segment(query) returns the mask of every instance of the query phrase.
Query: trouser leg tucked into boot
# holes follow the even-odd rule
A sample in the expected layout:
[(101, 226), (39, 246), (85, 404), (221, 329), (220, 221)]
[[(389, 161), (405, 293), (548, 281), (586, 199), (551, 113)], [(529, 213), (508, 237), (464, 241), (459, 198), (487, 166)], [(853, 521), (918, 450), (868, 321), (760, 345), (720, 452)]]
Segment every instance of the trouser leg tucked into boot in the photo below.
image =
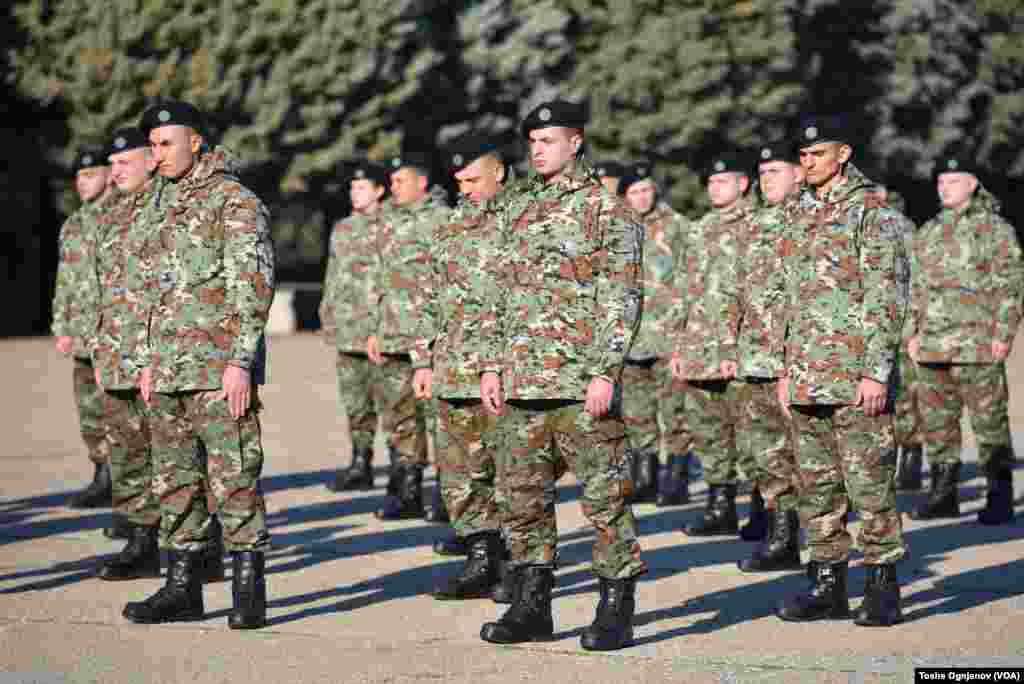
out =
[(751, 494), (751, 505), (747, 523), (740, 530), (740, 537), (747, 541), (759, 541), (764, 539), (768, 532), (768, 514), (765, 508), (765, 503), (758, 487), (755, 486)]
[(112, 503), (112, 487), (109, 464), (105, 463), (100, 464), (94, 464), (94, 476), (92, 481), (87, 487), (70, 498), (68, 505), (73, 508), (91, 508), (110, 507)]
[(922, 447), (919, 445), (902, 448), (897, 472), (896, 487), (898, 491), (918, 491), (922, 489), (923, 485), (922, 467), (923, 463)]
[(541, 566), (514, 567), (515, 579), (515, 586), (512, 605), (498, 621), (484, 624), (481, 629), (481, 638), (487, 642), (505, 644), (549, 640), (553, 637), (554, 629), (551, 608), (551, 595), (554, 584), (554, 572), (552, 568)]
[(467, 559), (460, 575), (436, 587), (434, 593), (435, 599), (444, 600), (482, 598), (490, 597), (494, 586), (499, 580), (499, 569), (503, 547), (499, 533), (488, 531), (472, 535), (466, 540), (469, 548)]
[(373, 452), (372, 448), (354, 449), (351, 465), (346, 468), (339, 470), (334, 481), (328, 484), (328, 488), (332, 491), (342, 491), (364, 489), (372, 489), (374, 484), (373, 479), (372, 462)]
[(777, 610), (777, 616), (786, 621), (807, 621), (831, 618), (844, 618), (849, 616), (849, 608), (847, 588), (847, 562), (826, 563), (812, 561), (808, 568), (808, 575), (811, 583), (808, 591), (790, 597), (781, 602)]
[(168, 551), (168, 571), (165, 585), (152, 596), (141, 602), (131, 602), (124, 607), (123, 616), (133, 622), (140, 623), (157, 623), (177, 621), (199, 620), (204, 618), (204, 607), (201, 582), (195, 571), (199, 553)]
[(952, 464), (935, 464), (931, 469), (931, 490), (927, 499), (915, 508), (911, 515), (914, 520), (925, 520), (939, 518), (959, 517), (958, 481), (961, 463)]
[(515, 574), (512, 570), (509, 561), (508, 549), (504, 547), (498, 570), (498, 580), (493, 588), (491, 596), (493, 602), (501, 604), (511, 604), (513, 599), (515, 586)]
[(713, 485), (709, 484), (708, 499), (705, 510), (700, 521), (686, 526), (683, 531), (689, 536), (706, 536), (732, 534), (736, 534), (738, 530), (738, 518), (735, 505), (735, 501), (737, 489), (735, 484), (721, 485)]
[(611, 580), (599, 577), (600, 601), (598, 605), (594, 622), (583, 630), (581, 637), (581, 645), (585, 650), (596, 651), (607, 651), (620, 649), (633, 644), (633, 619), (635, 612), (635, 592), (636, 578)]
[(247, 551), (232, 552), (233, 575), (232, 580), (232, 589), (233, 607), (228, 620), (229, 628), (234, 629), (257, 629), (266, 625), (266, 604), (265, 557), (262, 551)]
[(797, 511), (783, 512), (776, 510), (769, 513), (769, 535), (765, 542), (756, 549), (751, 558), (738, 561), (738, 567), (742, 572), (763, 572), (801, 569), (801, 564), (798, 536), (799, 526)]
[(384, 507), (377, 511), (377, 517), (382, 520), (393, 520), (417, 518), (423, 517), (422, 487), (423, 467), (415, 465), (401, 467), (401, 480), (398, 487), (397, 495), (387, 497)]
[(633, 453), (634, 483), (634, 494), (631, 501), (635, 503), (651, 502), (656, 499), (660, 464), (657, 459), (657, 453), (652, 450), (638, 450)]
[(110, 526), (103, 529), (103, 535), (110, 539), (126, 539), (130, 540), (132, 537), (134, 525), (122, 514), (114, 512), (112, 516), (112, 522)]
[(658, 507), (682, 505), (689, 502), (689, 464), (692, 454), (688, 453), (684, 455), (676, 454), (670, 455), (667, 467), (660, 469), (658, 483), (658, 492), (655, 503)]
[(134, 526), (130, 528), (131, 537), (128, 543), (115, 558), (102, 564), (99, 568), (97, 574), (99, 579), (110, 581), (118, 581), (160, 576), (160, 553), (157, 540), (157, 531), (155, 527)]
[(1014, 459), (1012, 450), (1007, 446), (996, 450), (986, 468), (987, 491), (985, 508), (978, 513), (978, 519), (981, 524), (990, 525), (999, 525), (1007, 523), (1014, 518), (1012, 472), (1011, 465)]
[(855, 616), (855, 623), (862, 626), (889, 626), (901, 622), (903, 617), (900, 606), (900, 591), (895, 564), (879, 564), (877, 565), (867, 565), (867, 576), (864, 599)]
[(226, 579), (224, 560), (223, 530), (219, 520), (216, 516), (211, 516), (210, 529), (210, 542), (206, 549), (200, 552), (199, 564), (196, 569), (201, 581), (207, 583), (220, 582)]

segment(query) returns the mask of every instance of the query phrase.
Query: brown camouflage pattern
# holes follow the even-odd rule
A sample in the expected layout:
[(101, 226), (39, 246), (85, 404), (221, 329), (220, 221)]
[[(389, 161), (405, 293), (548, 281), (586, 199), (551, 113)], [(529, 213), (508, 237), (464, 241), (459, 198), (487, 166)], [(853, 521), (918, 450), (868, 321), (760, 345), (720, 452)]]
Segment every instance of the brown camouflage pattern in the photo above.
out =
[(376, 309), (370, 302), (371, 283), (377, 258), (376, 241), (383, 224), (382, 218), (387, 209), (383, 207), (371, 216), (354, 214), (336, 223), (331, 232), (327, 264), (319, 313), (325, 343), (336, 348), (339, 352), (365, 352), (367, 338), (375, 332), (371, 325), (376, 315)]

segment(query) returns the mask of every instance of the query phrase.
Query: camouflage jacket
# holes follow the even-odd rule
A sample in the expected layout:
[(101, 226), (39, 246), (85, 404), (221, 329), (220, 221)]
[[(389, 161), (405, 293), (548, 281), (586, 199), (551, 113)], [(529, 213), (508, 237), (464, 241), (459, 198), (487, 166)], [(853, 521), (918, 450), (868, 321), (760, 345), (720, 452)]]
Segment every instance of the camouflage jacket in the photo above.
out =
[(437, 227), (447, 222), (450, 210), (443, 198), (442, 191), (435, 189), (422, 201), (412, 206), (393, 207), (384, 217), (377, 235), (375, 261), (368, 296), (373, 315), (369, 327), (379, 337), (381, 353), (398, 354), (411, 353), (422, 331), (419, 319), (427, 305), (430, 295), (431, 270), (430, 253), (432, 240)]
[(797, 203), (787, 212), (788, 236), (783, 246), (787, 292), (786, 373), (790, 379), (790, 402), (797, 404), (843, 405), (855, 403), (860, 379), (867, 377), (882, 383), (891, 383), (906, 303), (901, 297), (898, 274), (906, 267), (899, 213), (879, 204), (869, 180), (851, 163), (845, 180), (819, 199), (811, 188), (805, 187)]
[(785, 219), (787, 209), (791, 209), (799, 199), (795, 193), (778, 205), (767, 205), (753, 213), (740, 242), (740, 250), (736, 264), (735, 280), (739, 285), (739, 328), (737, 361), (739, 377), (771, 379), (781, 377), (784, 366), (784, 348), (786, 301), (786, 282), (783, 272), (783, 246), (787, 231)]
[(687, 241), (692, 247), (687, 254), (685, 267), (676, 271), (676, 281), (684, 301), (682, 310), (676, 319), (672, 337), (674, 348), (682, 357), (684, 378), (691, 380), (722, 379), (720, 365), (722, 361), (737, 359), (737, 345), (739, 330), (739, 284), (736, 267), (741, 241), (748, 232), (753, 210), (750, 200), (745, 198), (726, 210), (713, 210), (691, 225)]
[(1012, 226), (999, 215), (996, 201), (987, 190), (980, 186), (967, 207), (961, 212), (946, 209), (920, 228), (913, 242), (912, 259), (912, 299), (907, 334), (920, 336), (919, 361), (927, 363), (955, 363), (978, 364), (994, 363), (990, 347), (995, 340), (1011, 345), (1021, 319), (1021, 299), (1024, 294), (1024, 265), (1018, 238)]
[(268, 211), (258, 197), (239, 182), (235, 174), (235, 163), (226, 150), (219, 148), (203, 154), (186, 176), (174, 182), (162, 180), (156, 188), (154, 230), (159, 236), (161, 250), (156, 260), (159, 297), (152, 319), (149, 344), (151, 350), (155, 391), (168, 392), (221, 388), (223, 372), (229, 364), (250, 370), (256, 383), (262, 371), (263, 334), (274, 292), (274, 252), (270, 234)]
[(374, 333), (371, 323), (377, 313), (369, 301), (370, 284), (376, 259), (376, 237), (383, 223), (382, 216), (387, 209), (383, 207), (371, 216), (354, 214), (336, 223), (332, 232), (319, 312), (325, 342), (340, 351), (365, 353), (367, 338)]
[(515, 189), (505, 186), (497, 196), (477, 206), (463, 198), (452, 212), (448, 222), (439, 226), (435, 232), (431, 252), (432, 279), (429, 302), (420, 320), (424, 328), (413, 349), (414, 367), (434, 367), (434, 396), (448, 398), (475, 398), (479, 396), (479, 346), (475, 341), (488, 312), (485, 295), (489, 288), (482, 283), (495, 277), (495, 266), (501, 254), (497, 222), (499, 208)]
[(503, 207), (497, 220), (503, 245), (498, 277), (486, 281), (494, 312), (486, 316), (477, 340), (482, 345), (480, 370), (502, 373), (505, 397), (514, 400), (566, 399), (585, 400), (588, 383), (596, 376), (619, 382), (624, 359), (638, 330), (642, 305), (642, 227), (636, 214), (622, 201), (606, 192), (582, 160), (556, 182), (549, 184), (536, 175), (525, 179), (522, 188)]
[(673, 350), (669, 337), (673, 316), (681, 306), (681, 293), (674, 278), (675, 268), (685, 264), (688, 226), (688, 220), (664, 203), (660, 203), (642, 219), (645, 231), (643, 250), (644, 267), (643, 296), (643, 315), (639, 333), (632, 346), (629, 359), (640, 360), (671, 356)]
[(92, 202), (84, 204), (67, 219), (61, 228), (59, 240), (59, 262), (52, 305), (52, 321), (51, 332), (56, 337), (74, 337), (72, 354), (77, 358), (89, 359), (90, 352), (85, 338), (93, 334), (96, 328), (99, 297), (99, 284), (96, 278), (95, 256), (100, 220), (118, 200), (118, 192), (110, 188)]
[(149, 346), (150, 317), (157, 302), (158, 285), (153, 260), (160, 250), (159, 237), (152, 229), (155, 224), (155, 182), (151, 181), (142, 191), (123, 195), (101, 222), (101, 237), (96, 250), (96, 275), (100, 285), (99, 324), (89, 343), (94, 364), (101, 371), (101, 381), (104, 389), (131, 389), (137, 386), (140, 370), (152, 363)]

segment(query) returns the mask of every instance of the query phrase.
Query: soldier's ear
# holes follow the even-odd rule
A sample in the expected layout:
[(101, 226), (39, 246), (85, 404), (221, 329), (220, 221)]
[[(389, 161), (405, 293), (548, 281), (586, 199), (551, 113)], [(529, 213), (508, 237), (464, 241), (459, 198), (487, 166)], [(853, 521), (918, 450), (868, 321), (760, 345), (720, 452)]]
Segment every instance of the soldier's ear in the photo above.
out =
[(190, 133), (190, 147), (193, 154), (198, 154), (200, 151), (204, 142), (202, 136), (194, 131)]
[(844, 143), (840, 145), (839, 152), (839, 160), (841, 164), (847, 163), (852, 157), (853, 150), (851, 146)]
[(745, 174), (740, 174), (738, 178), (739, 186), (741, 194), (745, 195), (750, 188), (750, 178)]

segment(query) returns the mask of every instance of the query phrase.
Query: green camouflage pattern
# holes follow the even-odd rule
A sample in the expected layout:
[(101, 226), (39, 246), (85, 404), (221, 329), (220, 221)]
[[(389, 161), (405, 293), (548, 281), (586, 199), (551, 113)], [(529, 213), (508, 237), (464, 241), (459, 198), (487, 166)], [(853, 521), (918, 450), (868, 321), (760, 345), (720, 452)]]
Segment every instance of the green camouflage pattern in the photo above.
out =
[(994, 362), (991, 346), (996, 340), (1011, 345), (1019, 325), (1024, 287), (1024, 264), (1017, 236), (1012, 226), (999, 215), (996, 199), (980, 185), (966, 208), (959, 212), (946, 208), (919, 229), (914, 239), (911, 258), (912, 282), (911, 309), (906, 336), (917, 335), (920, 339), (919, 362), (973, 364)]
[(339, 401), (342, 409), (347, 414), (352, 445), (355, 450), (372, 450), (378, 422), (376, 396), (374, 383), (376, 375), (374, 365), (364, 353), (338, 351), (336, 359), (336, 371)]
[(159, 501), (152, 489), (153, 466), (151, 457), (149, 426), (146, 407), (138, 390), (108, 390), (103, 394), (104, 420), (106, 427), (105, 443), (110, 465), (112, 486), (112, 508), (114, 512), (122, 515), (133, 525), (155, 527), (160, 523), (160, 510)]
[(495, 485), (496, 470), (494, 446), (490, 441), (498, 419), (487, 412), (479, 399), (443, 400), (439, 402), (438, 429), (436, 436), (435, 464), (438, 469), (444, 504), (451, 520), (451, 526), (457, 536), (464, 538), (480, 532), (500, 530), (500, 515), (496, 500)]
[[(659, 358), (648, 362), (626, 362), (622, 374), (623, 396), (623, 419), (627, 427), (628, 445), (632, 451), (656, 451), (662, 461), (667, 463), (667, 456), (673, 454), (684, 454), (690, 450), (693, 441), (687, 420), (686, 407), (686, 383), (672, 377), (668, 358)], [(664, 453), (660, 453), (663, 441), (665, 446)]]
[[(371, 364), (370, 386), (371, 390), (370, 398), (380, 418), (382, 432), (386, 436), (398, 465), (426, 466), (428, 462), (427, 434), (427, 421), (431, 419), (429, 412), (432, 403), (415, 399), (412, 382), (413, 372), (412, 363), (407, 355), (389, 354), (384, 356), (384, 363), (379, 366)], [(368, 420), (362, 424), (369, 427)]]
[[(920, 395), (919, 367), (909, 356), (904, 343), (898, 358), (900, 382), (894, 406), (895, 432), (897, 445), (904, 447), (920, 446), (922, 442), (923, 419)], [(929, 452), (929, 460), (931, 463), (931, 453)]]
[(906, 306), (899, 286), (900, 272), (905, 272), (906, 262), (899, 213), (881, 205), (873, 192), (873, 185), (854, 165), (849, 163), (845, 180), (830, 189), (824, 198), (818, 198), (811, 187), (805, 187), (797, 203), (786, 213), (789, 233), (783, 247), (788, 296), (787, 305), (786, 371), (790, 379), (790, 402), (796, 404), (842, 405), (855, 403), (860, 380), (866, 376), (886, 385), (894, 380), (894, 367)]
[(671, 356), (673, 349), (668, 335), (675, 321), (672, 317), (681, 305), (681, 294), (675, 279), (675, 268), (686, 263), (689, 221), (663, 202), (659, 202), (649, 213), (640, 218), (644, 227), (643, 260), (644, 271), (643, 286), (643, 313), (640, 329), (630, 351), (630, 358), (639, 360)]
[(858, 543), (866, 564), (895, 563), (904, 557), (907, 551), (903, 537), (900, 512), (897, 508), (894, 484), (896, 456), (891, 415), (870, 417), (858, 406), (819, 406), (793, 406), (794, 425), (801, 484), (801, 493), (798, 506), (801, 527), (805, 530), (811, 560), (822, 563), (834, 563), (848, 560), (853, 540), (846, 527), (846, 519), (851, 507), (859, 514), (861, 521)]
[(369, 303), (370, 281), (374, 273), (377, 235), (382, 226), (382, 217), (387, 208), (382, 208), (372, 215), (353, 214), (335, 224), (332, 230), (319, 314), (324, 342), (342, 352), (365, 352), (367, 338), (375, 332), (371, 325), (376, 315), (376, 308)]
[(548, 184), (539, 176), (527, 177), (520, 192), (506, 202), (499, 218), (504, 257), (500, 263), (498, 277), (485, 282), (493, 309), (482, 324), (478, 341), (482, 348), (480, 371), (501, 372), (506, 399), (585, 399), (588, 383), (597, 376), (617, 382), (625, 356), (640, 324), (642, 305), (642, 227), (635, 213), (601, 186), (584, 160), (571, 166), (556, 182)]
[(747, 390), (747, 384), (736, 380), (689, 380), (686, 396), (686, 415), (690, 425), (695, 426), (692, 432), (694, 448), (703, 467), (704, 478), (709, 484), (718, 485), (737, 484), (740, 469), (747, 480), (758, 481), (760, 473), (752, 451), (737, 449), (737, 429), (741, 404), (741, 393)]
[(237, 161), (222, 147), (203, 154), (184, 177), (174, 182), (161, 179), (157, 187), (155, 225), (149, 229), (159, 234), (162, 250), (156, 259), (159, 299), (151, 318), (150, 344), (155, 391), (166, 393), (220, 388), (224, 371), (229, 364), (247, 369), (257, 376), (261, 371), (261, 341), (274, 292), (274, 251), (270, 235), (268, 211), (259, 198), (236, 179)]
[(80, 433), (86, 446), (89, 460), (98, 466), (108, 462), (108, 454), (104, 444), (104, 438), (106, 434), (106, 426), (104, 418), (103, 391), (96, 383), (93, 364), (87, 359), (75, 357), (73, 361), (72, 378), (73, 392), (78, 416)]
[(739, 453), (752, 455), (757, 467), (757, 485), (765, 501), (767, 508), (782, 511), (797, 510), (800, 482), (792, 435), (791, 422), (785, 417), (776, 395), (777, 381), (742, 381), (737, 389), (739, 393), (736, 430), (737, 449)]

